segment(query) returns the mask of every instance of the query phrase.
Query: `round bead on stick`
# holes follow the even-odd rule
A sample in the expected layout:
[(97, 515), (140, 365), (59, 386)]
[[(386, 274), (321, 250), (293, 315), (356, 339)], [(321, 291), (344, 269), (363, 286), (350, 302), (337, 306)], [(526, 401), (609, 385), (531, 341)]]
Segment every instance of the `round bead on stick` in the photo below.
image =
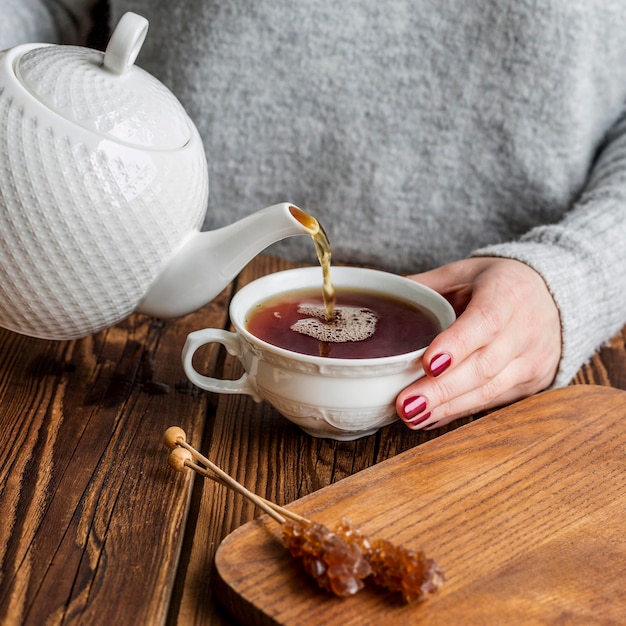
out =
[(185, 431), (181, 428), (177, 426), (173, 426), (168, 428), (165, 432), (163, 437), (163, 441), (166, 446), (172, 450), (176, 448), (179, 442), (186, 442), (186, 435)]
[(181, 472), (185, 472), (188, 468), (187, 462), (192, 463), (193, 459), (192, 454), (187, 450), (183, 448), (177, 447), (170, 452), (169, 458), (169, 463), (171, 467), (177, 471)]

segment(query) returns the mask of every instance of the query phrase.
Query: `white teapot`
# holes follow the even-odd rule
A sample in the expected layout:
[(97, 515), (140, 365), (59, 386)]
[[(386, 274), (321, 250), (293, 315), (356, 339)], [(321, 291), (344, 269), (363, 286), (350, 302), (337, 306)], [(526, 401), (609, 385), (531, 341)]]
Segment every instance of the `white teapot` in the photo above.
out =
[(200, 232), (208, 197), (208, 171), (202, 142), (194, 125), (174, 95), (153, 76), (133, 65), (147, 33), (148, 20), (129, 12), (119, 22), (104, 53), (80, 47), (39, 44), (22, 45), (0, 53), (0, 326), (31, 336), (52, 339), (79, 338), (112, 325), (136, 311), (160, 317), (175, 317), (191, 312), (213, 299), (255, 255), (275, 241), (297, 234), (315, 234), (320, 227), (315, 219), (288, 203), (271, 206), (220, 230)]

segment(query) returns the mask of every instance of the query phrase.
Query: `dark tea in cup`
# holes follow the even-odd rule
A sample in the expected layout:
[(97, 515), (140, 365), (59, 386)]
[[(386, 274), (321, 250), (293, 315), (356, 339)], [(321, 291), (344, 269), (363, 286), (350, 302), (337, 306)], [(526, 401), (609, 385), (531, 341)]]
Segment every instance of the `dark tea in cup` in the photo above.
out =
[(328, 320), (323, 299), (319, 289), (304, 289), (276, 295), (255, 305), (248, 313), (245, 324), (248, 331), (263, 341), (287, 350), (307, 355), (347, 359), (361, 359), (387, 357), (411, 352), (426, 347), (441, 330), (441, 326), (433, 313), (411, 302), (395, 296), (370, 290), (351, 288), (340, 288), (336, 290), (333, 317)]

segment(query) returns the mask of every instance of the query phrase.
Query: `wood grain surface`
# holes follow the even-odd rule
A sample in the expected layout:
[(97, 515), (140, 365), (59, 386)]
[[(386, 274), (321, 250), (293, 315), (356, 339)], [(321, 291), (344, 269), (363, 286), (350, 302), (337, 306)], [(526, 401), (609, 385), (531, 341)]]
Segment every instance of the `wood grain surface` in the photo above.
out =
[[(265, 404), (256, 404), (249, 397), (212, 395), (193, 388), (186, 380), (179, 359), (186, 334), (201, 327), (228, 327), (227, 305), (233, 290), (258, 276), (293, 266), (272, 256), (260, 256), (246, 268), (235, 284), (197, 313), (164, 323), (137, 315), (110, 329), (78, 341), (54, 342), (34, 339), (0, 330), (0, 479), (0, 625), (55, 624), (117, 625), (148, 624), (223, 626), (233, 622), (214, 599), (214, 555), (221, 540), (238, 527), (260, 515), (252, 506), (215, 484), (171, 471), (161, 439), (166, 427), (177, 424), (187, 431), (189, 440), (250, 489), (281, 504), (289, 503), (481, 417), (475, 416), (432, 432), (411, 432), (397, 422), (366, 438), (351, 442), (320, 440), (307, 436)], [(621, 332), (578, 373), (575, 383), (592, 383), (626, 389), (625, 332)], [(207, 350), (198, 354), (197, 368), (228, 377), (240, 376), (239, 362), (219, 350)]]
[[(186, 382), (180, 368), (180, 349), (187, 333), (201, 323), (226, 324), (226, 293), (199, 317), (191, 316), (183, 322), (163, 324), (139, 315), (100, 334), (79, 341), (63, 342), (42, 341), (0, 330), (0, 430), (3, 435), (0, 459), (0, 624), (27, 624), (165, 624), (182, 541), (192, 477), (172, 474), (163, 459), (161, 437), (173, 414), (192, 437), (201, 437), (207, 411), (207, 398)], [(207, 368), (217, 354), (206, 354)]]
[(619, 624), (626, 614), (626, 539), (623, 532), (626, 503), (626, 392), (604, 387), (579, 386), (547, 392), (501, 410), (306, 497), (288, 507), (331, 528), (346, 515), (367, 535), (423, 551), (436, 559), (448, 578), (438, 594), (420, 603), (406, 604), (393, 595), (368, 587), (351, 599), (336, 598), (319, 590), (281, 545), (279, 525), (267, 517), (248, 523), (227, 537), (217, 552), (216, 565), (223, 582), (222, 597), (241, 624), (325, 625), (432, 624)]

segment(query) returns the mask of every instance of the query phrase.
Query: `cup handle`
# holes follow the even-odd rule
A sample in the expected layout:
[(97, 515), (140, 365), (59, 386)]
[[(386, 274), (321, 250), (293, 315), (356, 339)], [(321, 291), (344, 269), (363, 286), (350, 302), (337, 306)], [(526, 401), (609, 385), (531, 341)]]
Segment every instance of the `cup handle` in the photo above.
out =
[(192, 332), (188, 336), (182, 350), (182, 363), (185, 373), (191, 382), (202, 389), (216, 393), (237, 394), (244, 394), (252, 396), (255, 401), (260, 402), (262, 399), (251, 382), (246, 372), (237, 380), (220, 379), (200, 374), (193, 366), (192, 360), (195, 353), (201, 346), (211, 343), (219, 343), (225, 347), (228, 353), (238, 358), (243, 365), (242, 354), (242, 346), (239, 336), (235, 333), (219, 329), (208, 328)]

